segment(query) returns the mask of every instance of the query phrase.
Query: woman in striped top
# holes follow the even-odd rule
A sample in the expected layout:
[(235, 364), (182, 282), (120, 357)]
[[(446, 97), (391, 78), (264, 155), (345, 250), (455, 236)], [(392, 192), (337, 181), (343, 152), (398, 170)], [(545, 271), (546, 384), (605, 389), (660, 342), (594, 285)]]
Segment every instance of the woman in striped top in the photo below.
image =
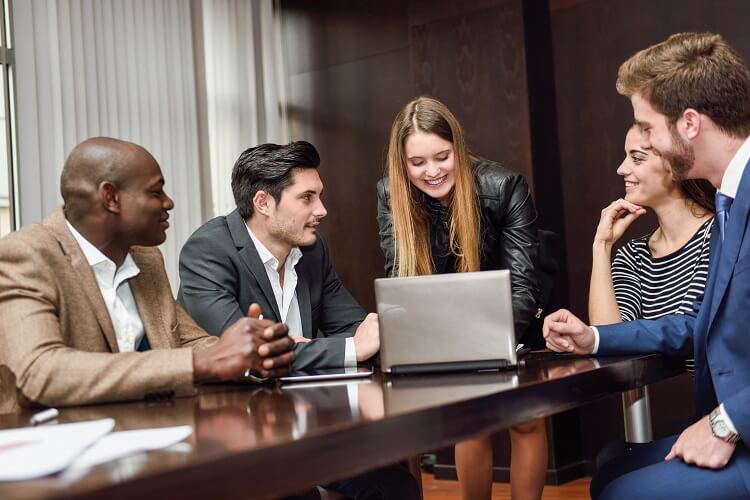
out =
[[(593, 244), (593, 255), (589, 302), (589, 319), (591, 324), (600, 325), (640, 319), (654, 319), (671, 313), (684, 313), (691, 310), (693, 302), (703, 291), (707, 278), (710, 233), (713, 222), (714, 202), (714, 189), (708, 182), (701, 180), (675, 180), (670, 165), (654, 151), (640, 148), (640, 131), (634, 125), (627, 133), (625, 144), (626, 157), (616, 171), (625, 181), (625, 197), (615, 201), (603, 210)], [(646, 212), (645, 208), (652, 208), (658, 220), (658, 227), (650, 234), (630, 241), (617, 251), (614, 261), (610, 265), (612, 248), (635, 219)]]
[(617, 251), (612, 267), (612, 279), (622, 321), (630, 321), (638, 319), (654, 319), (672, 313), (684, 313), (690, 311), (695, 300), (702, 292), (707, 279), (710, 235), (713, 219), (708, 217), (686, 244), (671, 254), (660, 257), (653, 256), (648, 241), (654, 233), (630, 241)]

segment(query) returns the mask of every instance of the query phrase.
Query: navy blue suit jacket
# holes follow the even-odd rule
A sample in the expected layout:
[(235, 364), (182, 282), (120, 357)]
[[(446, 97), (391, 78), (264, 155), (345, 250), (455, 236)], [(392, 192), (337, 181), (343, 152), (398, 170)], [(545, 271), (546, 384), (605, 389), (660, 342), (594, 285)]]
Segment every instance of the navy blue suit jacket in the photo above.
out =
[[(657, 352), (695, 358), (695, 376), (694, 387), (697, 417), (703, 417), (722, 402), (737, 429), (745, 446), (750, 446), (750, 233), (748, 229), (750, 208), (750, 163), (743, 173), (736, 197), (731, 207), (724, 242), (720, 237), (718, 224), (714, 224), (712, 235), (708, 278), (703, 296), (698, 298), (691, 313), (682, 315), (671, 315), (655, 320), (642, 320), (599, 327), (600, 339), (598, 354), (640, 353)], [(746, 485), (750, 491), (750, 461), (745, 454), (736, 454), (735, 458), (740, 466)]]

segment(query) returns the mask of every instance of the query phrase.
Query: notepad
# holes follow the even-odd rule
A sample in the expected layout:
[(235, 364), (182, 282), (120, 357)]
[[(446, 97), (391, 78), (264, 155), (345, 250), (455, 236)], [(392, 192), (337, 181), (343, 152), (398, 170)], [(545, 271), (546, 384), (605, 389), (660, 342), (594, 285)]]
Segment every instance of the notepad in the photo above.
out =
[(140, 452), (165, 448), (173, 445), (183, 440), (192, 434), (192, 427), (188, 425), (182, 426), (124, 431), (111, 433), (101, 438), (74, 460), (68, 469), (73, 470), (91, 467), (95, 465)]
[(57, 473), (64, 470), (73, 472), (82, 471), (92, 466), (137, 453), (168, 447), (180, 442), (192, 434), (192, 427), (188, 425), (171, 427), (112, 432), (115, 424), (114, 418), (75, 423), (51, 425), (4, 430), (0, 432), (0, 481), (15, 481), (33, 479)]
[(32, 479), (60, 472), (66, 468), (87, 449), (104, 436), (111, 432), (115, 424), (114, 418), (75, 423), (32, 427), (0, 431), (0, 481), (11, 481)]

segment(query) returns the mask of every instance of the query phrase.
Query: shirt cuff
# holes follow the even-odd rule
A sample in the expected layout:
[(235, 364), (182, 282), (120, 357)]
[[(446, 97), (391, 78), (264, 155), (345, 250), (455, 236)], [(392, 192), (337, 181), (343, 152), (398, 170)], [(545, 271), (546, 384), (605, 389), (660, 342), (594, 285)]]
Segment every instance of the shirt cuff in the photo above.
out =
[(739, 434), (737, 430), (730, 417), (726, 411), (724, 407), (724, 406), (723, 402), (718, 408), (720, 413), (725, 421), (731, 432), (735, 434)]
[(597, 354), (599, 346), (600, 338), (600, 336), (597, 327), (593, 326), (590, 326), (594, 334), (594, 344), (592, 352), (593, 355)]
[(345, 338), (345, 351), (344, 366), (345, 368), (357, 366), (356, 351), (355, 345), (353, 337)]

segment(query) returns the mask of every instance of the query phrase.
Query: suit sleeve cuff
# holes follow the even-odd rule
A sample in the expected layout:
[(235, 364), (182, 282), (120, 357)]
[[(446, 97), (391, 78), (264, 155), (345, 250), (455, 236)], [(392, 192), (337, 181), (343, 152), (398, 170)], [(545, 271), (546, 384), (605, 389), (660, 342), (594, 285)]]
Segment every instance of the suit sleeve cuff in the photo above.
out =
[(719, 411), (726, 423), (732, 433), (739, 434), (739, 433), (732, 421), (731, 418), (724, 408), (724, 404), (723, 403), (718, 407)]
[(594, 344), (592, 352), (594, 355), (598, 353), (599, 345), (600, 341), (600, 337), (599, 333), (598, 328), (594, 326), (590, 326), (594, 334)]
[(354, 339), (351, 337), (345, 339), (345, 348), (344, 367), (357, 367), (356, 351)]

